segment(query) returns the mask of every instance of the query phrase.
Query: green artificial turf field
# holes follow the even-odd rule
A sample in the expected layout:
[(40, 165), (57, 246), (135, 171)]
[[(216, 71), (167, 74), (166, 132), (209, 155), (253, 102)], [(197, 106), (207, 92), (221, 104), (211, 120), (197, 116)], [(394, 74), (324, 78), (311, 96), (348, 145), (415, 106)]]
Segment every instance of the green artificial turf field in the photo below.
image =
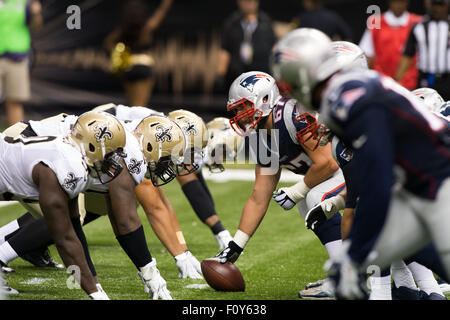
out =
[[(174, 260), (154, 234), (141, 208), (139, 213), (145, 229), (147, 242), (153, 256), (157, 261), (158, 267), (174, 299), (189, 300), (223, 300), (234, 299), (275, 300), (298, 299), (297, 293), (309, 282), (324, 278), (327, 273), (322, 269), (327, 256), (326, 251), (312, 232), (305, 229), (303, 220), (296, 209), (286, 212), (272, 202), (265, 218), (243, 254), (236, 263), (246, 280), (246, 292), (216, 292), (211, 287), (189, 288), (192, 284), (206, 284), (205, 280), (179, 279)], [(116, 241), (107, 217), (103, 217), (84, 227), (90, 250), (101, 284), (111, 299), (148, 299), (136, 269)], [(17, 271), (7, 275), (9, 285), (21, 293), (16, 296), (10, 296), (10, 299), (87, 299), (87, 295), (80, 289), (68, 289), (67, 284), (69, 275), (63, 270), (37, 268), (19, 258), (8, 265)], [(201, 223), (191, 208), (178, 183), (174, 181), (163, 188), (175, 209), (183, 232), (189, 248), (199, 261), (213, 256), (219, 252), (218, 245), (211, 231)], [(216, 209), (225, 227), (234, 235), (238, 225), (242, 207), (251, 191), (252, 182), (238, 182), (216, 183), (209, 181), (209, 186), (215, 200)], [(25, 210), (19, 205), (0, 208), (0, 226), (20, 216)], [(50, 246), (51, 253), (56, 260), (61, 261), (54, 246)]]

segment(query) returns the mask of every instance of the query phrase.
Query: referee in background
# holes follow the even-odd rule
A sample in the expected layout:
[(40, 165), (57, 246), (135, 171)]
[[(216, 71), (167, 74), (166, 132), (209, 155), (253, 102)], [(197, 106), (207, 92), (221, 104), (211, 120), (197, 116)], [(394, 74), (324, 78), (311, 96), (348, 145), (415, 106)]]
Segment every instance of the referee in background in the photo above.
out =
[(448, 13), (450, 0), (431, 0), (431, 4), (429, 10), (429, 16), (425, 16), (423, 22), (418, 23), (412, 28), (395, 76), (395, 80), (400, 82), (408, 69), (416, 53), (418, 53), (418, 64), (419, 74), (417, 87), (428, 87), (437, 90), (446, 101), (450, 99), (450, 62), (449, 11)]

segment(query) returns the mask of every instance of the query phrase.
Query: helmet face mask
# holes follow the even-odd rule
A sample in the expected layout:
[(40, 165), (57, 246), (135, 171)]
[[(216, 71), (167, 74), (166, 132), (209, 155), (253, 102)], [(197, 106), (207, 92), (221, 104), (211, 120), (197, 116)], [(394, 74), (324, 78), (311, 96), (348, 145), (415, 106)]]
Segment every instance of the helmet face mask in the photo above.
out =
[(103, 185), (111, 181), (120, 174), (123, 168), (121, 162), (126, 155), (123, 151), (126, 141), (125, 130), (119, 121), (111, 114), (100, 112), (88, 112), (79, 116), (72, 128), (70, 135), (70, 139), (80, 152), (89, 170), (90, 176), (99, 180)]
[(243, 137), (245, 135), (257, 126), (260, 121), (262, 117), (263, 112), (255, 107), (254, 103), (246, 98), (243, 98), (232, 104), (227, 106), (228, 111), (231, 111), (235, 113), (235, 116), (230, 119), (230, 124), (234, 131)]
[(294, 121), (297, 122), (304, 122), (307, 124), (305, 128), (297, 132), (296, 135), (298, 139), (307, 149), (311, 151), (315, 151), (318, 147), (327, 144), (328, 140), (326, 140), (329, 133), (328, 128), (322, 124), (318, 124), (316, 117), (310, 113), (306, 112), (302, 114), (297, 116)]
[(173, 180), (176, 176), (176, 166), (183, 161), (183, 156), (186, 151), (186, 141), (182, 129), (173, 121), (167, 117), (156, 115), (152, 115), (143, 119), (136, 128), (133, 133), (137, 138), (140, 144), (147, 163), (147, 167), (146, 178), (151, 179), (153, 185), (158, 186), (164, 185)]

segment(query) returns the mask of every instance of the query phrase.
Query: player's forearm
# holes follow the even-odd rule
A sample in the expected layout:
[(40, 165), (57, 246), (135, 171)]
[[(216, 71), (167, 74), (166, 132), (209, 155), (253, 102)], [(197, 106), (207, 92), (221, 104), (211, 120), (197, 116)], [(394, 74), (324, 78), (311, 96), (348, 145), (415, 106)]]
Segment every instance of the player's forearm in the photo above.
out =
[(312, 188), (326, 180), (330, 178), (339, 168), (335, 161), (327, 161), (319, 163), (315, 163), (311, 165), (304, 177), (304, 183), (310, 188)]
[(259, 226), (259, 225), (264, 217), (267, 210), (270, 199), (258, 199), (256, 196), (252, 195), (246, 203), (243, 210), (238, 229), (242, 231), (248, 235), (248, 236), (252, 236)]
[(398, 65), (397, 71), (395, 75), (395, 80), (397, 81), (401, 81), (409, 68), (411, 64), (412, 58), (404, 55), (405, 56), (402, 56)]
[(341, 236), (342, 240), (346, 239), (349, 233), (353, 222), (354, 214), (354, 209), (352, 208), (345, 208), (343, 214), (341, 222)]

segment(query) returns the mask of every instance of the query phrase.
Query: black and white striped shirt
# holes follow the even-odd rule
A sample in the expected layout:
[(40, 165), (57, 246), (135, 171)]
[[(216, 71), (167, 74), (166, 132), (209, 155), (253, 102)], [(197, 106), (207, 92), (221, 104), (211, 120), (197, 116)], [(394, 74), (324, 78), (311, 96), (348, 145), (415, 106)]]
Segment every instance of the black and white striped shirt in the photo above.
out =
[(428, 19), (415, 25), (411, 31), (404, 50), (404, 55), (412, 57), (418, 52), (418, 64), (417, 66), (420, 71), (425, 73), (440, 74), (450, 73), (450, 35), (449, 24), (450, 20), (432, 20)]

